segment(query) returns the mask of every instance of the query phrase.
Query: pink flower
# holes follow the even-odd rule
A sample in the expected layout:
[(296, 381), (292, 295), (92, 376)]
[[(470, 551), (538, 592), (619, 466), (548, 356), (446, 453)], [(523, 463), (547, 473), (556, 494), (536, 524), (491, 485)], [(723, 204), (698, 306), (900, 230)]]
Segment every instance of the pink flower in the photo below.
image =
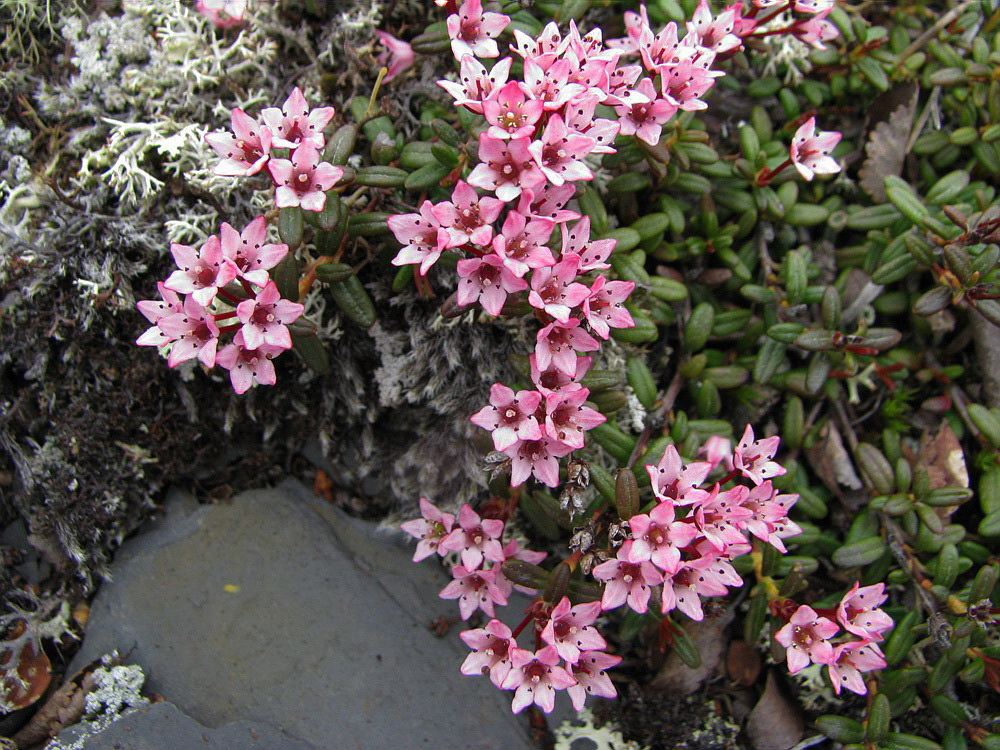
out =
[(686, 111), (694, 111), (706, 109), (708, 105), (701, 98), (714, 84), (715, 78), (722, 72), (709, 70), (692, 60), (683, 60), (675, 64), (662, 65), (657, 69), (661, 77), (661, 92), (666, 101), (678, 109)]
[(536, 189), (545, 183), (545, 177), (533, 160), (529, 150), (530, 138), (518, 138), (507, 141), (490, 137), (487, 132), (479, 136), (479, 156), (481, 163), (476, 166), (468, 178), (469, 184), (487, 190), (492, 190), (501, 201), (508, 202), (518, 197), (523, 189)]
[(499, 688), (510, 671), (511, 667), (510, 653), (517, 647), (517, 641), (513, 638), (511, 629), (499, 620), (493, 619), (484, 628), (464, 631), (460, 635), (462, 641), (472, 649), (472, 653), (467, 656), (460, 670), (462, 674), (470, 676), (482, 674), (488, 674), (492, 683)]
[[(530, 269), (540, 269), (552, 266), (555, 262), (551, 252), (545, 244), (551, 235), (555, 223), (545, 219), (535, 219), (529, 220), (519, 211), (508, 211), (501, 232), (493, 240), (492, 247), (497, 256), (501, 258), (505, 267), (518, 277), (523, 277)], [(529, 193), (523, 193), (522, 199)]]
[(711, 554), (702, 554), (701, 557), (684, 562), (679, 570), (671, 576), (665, 577), (662, 593), (661, 611), (664, 615), (676, 607), (693, 620), (700, 621), (705, 617), (700, 597), (725, 596), (728, 592), (728, 586), (741, 586), (743, 581), (729, 563)]
[(574, 390), (584, 388), (579, 382), (589, 369), (592, 361), (590, 357), (577, 357), (575, 370), (571, 373), (566, 373), (560, 370), (552, 363), (544, 369), (539, 367), (536, 355), (533, 353), (529, 355), (530, 375), (532, 382), (538, 390), (546, 396), (552, 393), (562, 390)]
[(532, 60), (545, 70), (564, 54), (570, 39), (563, 39), (555, 22), (549, 22), (538, 35), (536, 39), (518, 29), (514, 30), (515, 43), (510, 48), (526, 60)]
[(566, 374), (573, 374), (576, 370), (577, 352), (597, 351), (601, 345), (580, 327), (579, 319), (571, 318), (564, 323), (556, 321), (545, 326), (539, 331), (536, 337), (535, 355), (539, 368), (547, 369), (550, 363)]
[(496, 574), (494, 570), (467, 569), (464, 565), (457, 565), (452, 571), (454, 578), (438, 595), (443, 599), (458, 599), (460, 612), (463, 619), (468, 620), (476, 609), (480, 609), (490, 617), (495, 615), (494, 604), (507, 605), (507, 599), (496, 583)]
[(518, 713), (533, 702), (548, 714), (553, 710), (556, 690), (565, 689), (575, 684), (576, 680), (563, 668), (558, 666), (559, 658), (557, 650), (552, 646), (547, 646), (537, 652), (533, 652), (518, 648), (513, 649), (511, 653), (511, 669), (501, 686), (504, 689), (516, 691), (511, 705), (514, 713)]
[(696, 505), (695, 518), (704, 537), (715, 552), (726, 554), (731, 545), (745, 545), (746, 538), (743, 532), (747, 521), (752, 517), (752, 511), (742, 505), (750, 491), (745, 485), (737, 485), (729, 489), (721, 491), (717, 482), (711, 490), (700, 498)]
[(778, 495), (770, 480), (766, 481), (752, 489), (742, 503), (742, 507), (752, 514), (750, 518), (743, 521), (744, 527), (752, 534), (763, 541), (768, 542), (782, 552), (786, 550), (781, 538), (801, 533), (801, 528), (787, 517), (788, 510), (798, 498), (797, 494)]
[(220, 332), (214, 316), (195, 300), (192, 296), (185, 298), (182, 311), (162, 318), (158, 323), (159, 328), (173, 341), (168, 359), (168, 366), (174, 367), (183, 362), (196, 357), (207, 367), (211, 368), (216, 364), (218, 343)]
[(375, 33), (385, 49), (376, 57), (376, 64), (388, 68), (386, 76), (382, 79), (384, 83), (388, 83), (413, 65), (415, 61), (415, 55), (410, 44), (404, 41), (400, 40), (385, 32), (376, 29)]
[(625, 11), (623, 18), (627, 36), (619, 39), (608, 39), (607, 44), (631, 54), (637, 54), (642, 46), (649, 44), (653, 37), (645, 5), (640, 5), (640, 12)]
[(659, 98), (651, 80), (644, 77), (637, 87), (615, 98), (615, 111), (619, 114), (620, 135), (633, 135), (652, 146), (658, 143), (662, 132), (662, 125), (668, 121), (678, 109), (677, 105), (665, 99)]
[(578, 661), (583, 650), (599, 650), (607, 647), (607, 643), (593, 625), (602, 611), (601, 601), (596, 601), (572, 606), (568, 597), (564, 596), (551, 612), (550, 618), (542, 630), (540, 635), (543, 641), (555, 647), (560, 657), (570, 664)]
[(572, 452), (573, 447), (543, 435), (537, 440), (519, 440), (503, 451), (511, 458), (511, 485), (515, 487), (520, 486), (532, 475), (548, 486), (553, 487), (559, 485), (559, 464), (558, 459)]
[(567, 181), (591, 180), (594, 172), (583, 162), (583, 158), (591, 153), (596, 143), (595, 139), (578, 133), (569, 129), (559, 114), (552, 114), (540, 138), (529, 145), (528, 149), (539, 168), (551, 184), (558, 186)]
[(647, 514), (638, 514), (631, 517), (628, 522), (632, 533), (633, 541), (628, 552), (628, 559), (633, 562), (650, 561), (664, 572), (672, 575), (678, 571), (681, 558), (680, 550), (689, 544), (698, 534), (698, 530), (693, 524), (683, 521), (675, 521), (675, 514), (673, 504), (669, 502), (661, 502)]
[(137, 308), (153, 326), (146, 331), (137, 339), (136, 344), (142, 346), (154, 346), (161, 347), (173, 341), (158, 325), (160, 321), (169, 316), (183, 311), (183, 303), (178, 295), (166, 287), (163, 282), (157, 282), (157, 287), (161, 297), (161, 301), (149, 300), (142, 300), (137, 303)]
[(480, 247), (487, 247), (493, 238), (493, 230), (492, 223), (497, 220), (504, 206), (504, 202), (491, 196), (480, 197), (472, 186), (462, 180), (458, 180), (452, 195), (452, 201), (445, 201), (432, 205), (431, 212), (442, 227), (446, 228), (451, 236), (451, 244), (458, 245), (470, 242)]
[(442, 511), (425, 498), (420, 498), (419, 502), (422, 518), (404, 522), (399, 526), (403, 531), (419, 540), (412, 561), (417, 562), (438, 552), (439, 544), (453, 529), (455, 521), (454, 515)]
[(279, 243), (265, 243), (267, 222), (265, 216), (259, 216), (250, 222), (241, 233), (224, 221), (221, 226), (221, 247), (223, 255), (233, 261), (237, 268), (239, 277), (259, 286), (264, 286), (270, 278), (268, 271), (284, 258), (288, 251), (288, 245)]
[(490, 137), (500, 139), (520, 138), (533, 136), (536, 124), (544, 111), (543, 103), (536, 100), (527, 100), (519, 82), (511, 81), (492, 94), (489, 99), (483, 102), (483, 113), (487, 121), (491, 126), (487, 132)]
[(867, 640), (879, 641), (883, 640), (883, 633), (893, 628), (894, 624), (892, 618), (878, 607), (887, 599), (884, 582), (860, 588), (860, 582), (856, 582), (853, 586), (843, 597), (837, 608), (837, 620), (846, 630)]
[(807, 14), (826, 14), (833, 10), (835, 4), (833, 0), (795, 0), (794, 9), (797, 12)]
[(567, 224), (562, 224), (562, 237), (561, 254), (562, 258), (576, 256), (580, 258), (579, 272), (583, 273), (594, 270), (602, 270), (609, 269), (610, 265), (606, 261), (618, 243), (613, 239), (591, 240), (591, 224), (589, 216), (584, 216), (572, 228)]
[(534, 307), (543, 311), (560, 322), (565, 323), (569, 320), (571, 311), (587, 298), (590, 290), (585, 286), (575, 281), (578, 275), (579, 258), (570, 258), (561, 261), (553, 266), (538, 268), (532, 275), (528, 302)]
[[(567, 127), (581, 135), (594, 139), (595, 143), (591, 151), (593, 154), (615, 153), (614, 140), (620, 130), (620, 123), (616, 120), (595, 117), (596, 107), (601, 101), (603, 97), (593, 95), (575, 99), (566, 107), (564, 116)], [(637, 75), (642, 72), (640, 66), (632, 66)], [(616, 76), (612, 73), (611, 80), (615, 80)], [(620, 74), (617, 79), (625, 80)], [(624, 86), (631, 86), (633, 81)]]
[(197, 0), (195, 10), (206, 18), (219, 28), (228, 28), (240, 25), (244, 22), (244, 17), (247, 7), (247, 0)]
[(839, 694), (843, 686), (860, 695), (867, 694), (867, 688), (861, 673), (883, 668), (887, 665), (884, 656), (876, 644), (865, 641), (852, 641), (834, 646), (831, 660), (827, 664), (832, 684), (836, 694)]
[(215, 174), (225, 176), (249, 176), (260, 172), (267, 162), (272, 142), (272, 134), (268, 127), (259, 124), (245, 113), (242, 109), (234, 108), (231, 114), (232, 133), (207, 133), (204, 140), (224, 159), (214, 169)]
[(495, 449), (501, 452), (518, 440), (536, 440), (542, 437), (540, 426), (534, 414), (542, 400), (542, 394), (537, 391), (522, 390), (516, 393), (508, 387), (497, 383), (491, 386), (490, 404), (471, 417), (471, 421), (478, 426), (491, 431)]
[(830, 154), (842, 137), (841, 133), (834, 131), (825, 131), (815, 132), (815, 118), (811, 118), (798, 128), (793, 137), (790, 147), (789, 157), (796, 168), (805, 179), (811, 181), (815, 174), (830, 174), (839, 172), (841, 168), (839, 164)]
[(583, 316), (595, 334), (605, 340), (610, 336), (610, 328), (634, 328), (634, 320), (623, 304), (635, 287), (635, 283), (630, 281), (609, 281), (603, 276), (598, 276), (583, 303), (582, 308)]
[(256, 383), (263, 385), (273, 385), (276, 381), (275, 370), (271, 359), (281, 353), (283, 349), (266, 344), (256, 349), (246, 347), (241, 331), (237, 331), (232, 343), (220, 350), (215, 363), (229, 370), (232, 387), (237, 394), (242, 394)]
[(457, 299), (459, 306), (465, 306), (479, 301), (486, 312), (494, 316), (499, 315), (509, 294), (527, 289), (527, 283), (513, 274), (504, 264), (503, 259), (493, 253), (479, 258), (465, 259), (458, 261), (457, 268), (459, 279)]
[(834, 650), (829, 641), (839, 630), (839, 626), (831, 620), (820, 616), (810, 606), (802, 605), (796, 611), (789, 622), (775, 634), (776, 641), (787, 649), (786, 654), (789, 672), (795, 674), (813, 661), (819, 664), (832, 665), (834, 658)]
[(718, 436), (710, 436), (698, 451), (698, 456), (703, 456), (711, 466), (713, 470), (721, 464), (723, 464), (727, 470), (732, 470), (732, 454), (733, 452), (731, 440)]
[(545, 431), (548, 436), (575, 449), (584, 448), (584, 432), (604, 423), (608, 419), (595, 410), (583, 405), (590, 393), (589, 389), (581, 387), (573, 389), (558, 389), (545, 396)]
[(446, 23), (455, 59), (462, 60), (467, 54), (483, 58), (494, 58), (500, 54), (495, 38), (506, 28), (511, 20), (507, 15), (489, 12), (483, 12), (481, 0), (467, 0), (458, 8), (458, 14), (449, 16)]
[(742, 46), (742, 40), (733, 33), (736, 25), (736, 20), (740, 15), (741, 5), (731, 5), (724, 11), (714, 18), (707, 0), (701, 0), (695, 11), (691, 21), (686, 23), (689, 34), (693, 34), (698, 38), (700, 45), (718, 54), (722, 54), (738, 48)]
[(586, 93), (587, 87), (578, 83), (570, 83), (569, 78), (572, 71), (570, 60), (560, 59), (550, 66), (544, 68), (533, 59), (524, 60), (524, 83), (531, 98), (542, 101), (547, 111), (556, 111), (563, 108), (568, 102)]
[(513, 59), (509, 57), (497, 62), (488, 73), (484, 66), (470, 54), (461, 59), (460, 71), (461, 85), (444, 79), (436, 82), (454, 98), (456, 104), (464, 106), (475, 114), (483, 114), (483, 102), (488, 99), (494, 90), (504, 85), (508, 78)]
[(656, 467), (647, 464), (646, 469), (650, 477), (655, 496), (662, 501), (671, 501), (680, 505), (689, 505), (707, 494), (695, 488), (703, 482), (711, 470), (711, 465), (705, 462), (693, 462), (685, 465), (674, 445), (668, 445)]
[(733, 459), (734, 468), (752, 481), (757, 485), (761, 484), (764, 480), (785, 474), (787, 470), (772, 459), (780, 443), (780, 437), (776, 436), (755, 441), (752, 426), (748, 424), (734, 452)]
[(244, 300), (236, 308), (238, 318), (243, 325), (241, 329), (246, 346), (253, 350), (266, 344), (284, 349), (292, 348), (290, 332), (286, 326), (299, 318), (304, 310), (304, 305), (282, 298), (275, 282), (269, 280), (255, 298)]
[(303, 143), (294, 150), (290, 159), (272, 159), (267, 166), (276, 185), (275, 203), (280, 208), (299, 206), (304, 210), (316, 212), (322, 211), (325, 205), (326, 193), (340, 180), (344, 173), (342, 168), (325, 162), (319, 163), (320, 155), (319, 150), (309, 143)]
[(166, 279), (165, 286), (169, 289), (184, 294), (191, 294), (195, 301), (202, 306), (208, 306), (215, 297), (218, 289), (233, 281), (239, 273), (234, 262), (223, 254), (219, 236), (211, 235), (199, 250), (174, 242), (170, 249), (178, 268)]
[(829, 41), (837, 37), (839, 32), (836, 26), (825, 18), (831, 12), (827, 10), (818, 14), (813, 18), (796, 22), (791, 28), (791, 34), (801, 41), (817, 49), (825, 49), (824, 42)]
[(464, 504), (460, 509), (458, 522), (459, 526), (455, 528), (439, 543), (438, 550), (441, 555), (453, 551), (459, 551), (463, 565), (472, 570), (480, 568), (484, 559), (492, 562), (499, 563), (505, 560), (500, 540), (504, 529), (504, 522), (497, 519), (482, 519), (468, 504)]
[(563, 208), (575, 195), (575, 185), (565, 184), (557, 186), (547, 184), (537, 189), (522, 191), (516, 210), (520, 214), (527, 219), (535, 220), (540, 219), (554, 223), (562, 223), (580, 218), (579, 213)]
[(604, 562), (593, 568), (592, 573), (595, 578), (606, 582), (601, 604), (603, 610), (615, 609), (625, 603), (636, 612), (642, 614), (648, 610), (648, 604), (652, 591), (652, 587), (663, 582), (663, 575), (649, 562), (631, 562), (616, 558)]
[(605, 671), (621, 663), (621, 657), (605, 653), (601, 651), (582, 651), (577, 662), (570, 665), (570, 671), (577, 684), (568, 686), (567, 690), (575, 710), (579, 711), (583, 708), (587, 695), (595, 695), (612, 699), (618, 695), (610, 678)]
[(263, 109), (261, 115), (273, 134), (272, 144), (276, 147), (294, 149), (302, 145), (307, 144), (319, 150), (325, 146), (325, 137), (323, 131), (335, 113), (334, 107), (324, 107), (311, 110), (300, 89), (296, 86), (280, 109), (273, 107)]
[(437, 207), (429, 201), (424, 201), (417, 214), (405, 214), (390, 216), (387, 221), (389, 229), (393, 232), (396, 238), (403, 246), (392, 261), (393, 265), (419, 264), (419, 275), (426, 275), (431, 267), (440, 257), (443, 251), (457, 244), (455, 235), (443, 227), (435, 210)]

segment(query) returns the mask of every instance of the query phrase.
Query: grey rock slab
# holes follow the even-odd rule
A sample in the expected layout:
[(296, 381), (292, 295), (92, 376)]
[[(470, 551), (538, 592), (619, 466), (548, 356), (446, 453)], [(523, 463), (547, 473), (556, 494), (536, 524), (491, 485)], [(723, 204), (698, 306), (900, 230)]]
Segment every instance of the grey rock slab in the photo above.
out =
[(178, 492), (168, 501), (165, 516), (146, 533), (127, 541), (116, 555), (111, 581), (104, 583), (92, 606), (86, 638), (71, 670), (115, 649), (146, 671), (148, 690), (161, 694), (202, 725), (215, 728), (240, 719), (263, 722), (319, 748), (529, 748), (526, 718), (510, 714), (510, 693), (501, 693), (485, 679), (464, 677), (457, 670), (468, 651), (454, 629), (444, 638), (435, 637), (426, 626), (436, 615), (453, 615), (454, 603), (438, 600), (436, 594), (450, 579), (433, 563), (412, 564), (412, 549), (322, 503), (297, 482), (288, 481), (276, 488), (243, 493), (229, 503), (201, 507)]
[(78, 724), (63, 731), (47, 746), (48, 750), (172, 750), (289, 750), (313, 750), (312, 746), (265, 725), (245, 721), (231, 723), (216, 729), (206, 727), (186, 715), (170, 702), (159, 702), (128, 713), (102, 729), (92, 733), (88, 724)]

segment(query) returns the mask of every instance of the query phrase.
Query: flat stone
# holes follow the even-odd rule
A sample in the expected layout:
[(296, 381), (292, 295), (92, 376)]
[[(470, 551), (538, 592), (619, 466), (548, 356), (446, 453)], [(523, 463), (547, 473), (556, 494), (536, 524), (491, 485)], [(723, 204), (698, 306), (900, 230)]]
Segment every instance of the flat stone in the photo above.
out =
[(192, 719), (211, 729), (247, 719), (262, 723), (314, 747), (367, 747), (529, 748), (527, 718), (510, 714), (510, 693), (499, 691), (485, 679), (463, 677), (457, 670), (468, 651), (458, 638), (458, 626), (439, 639), (426, 626), (439, 615), (454, 616), (455, 604), (436, 598), (449, 579), (437, 565), (411, 563), (412, 549), (391, 535), (378, 533), (373, 525), (352, 519), (315, 497), (298, 482), (288, 481), (276, 488), (243, 493), (229, 503), (203, 506), (179, 492), (168, 499), (165, 516), (145, 533), (126, 542), (116, 555), (111, 581), (104, 583), (93, 604), (85, 639), (70, 671), (116, 649), (145, 670), (147, 691), (159, 693)]
[(217, 729), (206, 727), (183, 713), (171, 702), (158, 702), (127, 714), (96, 733), (88, 734), (85, 724), (76, 725), (61, 732), (55, 741), (47, 746), (51, 750), (162, 750), (166, 748), (209, 750), (312, 750), (312, 746), (265, 725), (243, 721), (231, 723)]

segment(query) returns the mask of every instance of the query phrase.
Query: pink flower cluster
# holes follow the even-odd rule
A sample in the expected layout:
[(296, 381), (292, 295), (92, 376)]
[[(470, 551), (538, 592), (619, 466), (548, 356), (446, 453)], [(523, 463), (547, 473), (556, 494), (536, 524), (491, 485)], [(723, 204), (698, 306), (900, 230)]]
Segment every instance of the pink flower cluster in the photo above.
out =
[(453, 570), (454, 579), (439, 595), (445, 599), (458, 599), (462, 619), (468, 619), (477, 608), (493, 618), (495, 604), (505, 605), (514, 585), (504, 576), (500, 566), (506, 560), (517, 559), (536, 564), (546, 557), (546, 553), (523, 550), (516, 539), (512, 539), (504, 546), (501, 541), (505, 525), (503, 521), (495, 519), (482, 519), (467, 503), (460, 508), (457, 526), (455, 515), (442, 511), (426, 499), (420, 498), (421, 518), (401, 524), (401, 529), (419, 540), (413, 560), (417, 562), (436, 553), (443, 556), (451, 552), (459, 552), (460, 562)]
[(255, 120), (240, 108), (234, 108), (231, 113), (232, 133), (219, 132), (206, 134), (205, 139), (222, 159), (215, 169), (215, 174), (227, 176), (251, 176), (266, 169), (276, 187), (275, 202), (279, 208), (300, 207), (304, 210), (319, 212), (325, 207), (326, 193), (343, 177), (344, 169), (321, 160), (325, 142), (324, 129), (335, 114), (334, 107), (310, 108), (299, 88), (295, 87), (281, 108), (273, 107), (262, 109), (260, 120)]
[(707, 105), (701, 98), (723, 73), (711, 69), (718, 55), (737, 52), (742, 46), (741, 38), (733, 33), (740, 21), (739, 5), (732, 6), (717, 17), (713, 17), (706, 0), (702, 0), (691, 22), (687, 22), (687, 32), (679, 40), (679, 26), (672, 21), (655, 34), (650, 26), (645, 6), (640, 6), (640, 13), (626, 12), (625, 17), (627, 36), (610, 42), (623, 51), (638, 56), (642, 64), (618, 68), (619, 87), (616, 93), (617, 102), (610, 102), (620, 116), (622, 134), (632, 134), (651, 145), (658, 143), (663, 125), (679, 111), (694, 111), (706, 109)]
[[(491, 315), (500, 315), (512, 294), (525, 298), (542, 324), (530, 359), (535, 390), (516, 392), (500, 384), (492, 386), (490, 404), (473, 417), (473, 423), (493, 431), (494, 446), (511, 457), (512, 485), (519, 486), (531, 475), (550, 486), (558, 485), (558, 459), (583, 446), (583, 433), (606, 419), (583, 404), (590, 392), (579, 382), (592, 361), (578, 354), (596, 351), (612, 329), (635, 325), (623, 303), (634, 288), (634, 282), (611, 281), (599, 273), (611, 267), (606, 261), (616, 243), (612, 240), (590, 240), (590, 219), (566, 207), (575, 194), (575, 182), (594, 178), (585, 156), (614, 151), (610, 144), (619, 131), (619, 123), (594, 116), (598, 104), (615, 102), (630, 86), (616, 71), (621, 51), (604, 49), (599, 29), (582, 37), (573, 23), (564, 39), (553, 22), (535, 40), (516, 29), (513, 49), (523, 60), (524, 80), (510, 80), (513, 58), (503, 58), (488, 71), (474, 56), (498, 57), (496, 37), (510, 22), (506, 15), (483, 12), (479, 0), (468, 0), (447, 20), (453, 48), (460, 61), (462, 83), (439, 81), (459, 104), (484, 118), (486, 127), (479, 137), (479, 163), (465, 181), (458, 180), (450, 201), (422, 203), (418, 213), (389, 217), (389, 227), (403, 246), (392, 263), (397, 265), (416, 264), (423, 277), (447, 249), (467, 255), (458, 262), (457, 305), (479, 304)], [(561, 241), (558, 256), (551, 248), (551, 237), (556, 230)]]
[[(866, 694), (867, 690), (862, 673), (886, 667), (886, 661), (877, 643), (883, 640), (883, 634), (894, 626), (892, 618), (878, 607), (887, 599), (883, 583), (862, 587), (857, 581), (844, 596), (833, 614), (835, 621), (821, 615), (809, 606), (803, 605), (796, 610), (786, 625), (775, 634), (776, 641), (786, 648), (786, 656), (789, 671), (794, 674), (813, 662), (827, 666), (834, 690), (838, 695), (844, 687), (858, 694)], [(846, 639), (838, 643), (830, 642), (842, 629), (846, 630)]]
[(752, 488), (740, 483), (723, 490), (717, 481), (708, 490), (700, 486), (724, 458), (718, 441), (705, 447), (710, 460), (684, 463), (674, 445), (668, 446), (657, 466), (646, 465), (657, 503), (651, 511), (628, 518), (629, 534), (614, 557), (594, 567), (593, 577), (606, 582), (601, 606), (608, 611), (625, 604), (635, 611), (644, 614), (655, 591), (663, 615), (677, 608), (693, 620), (703, 620), (702, 597), (725, 596), (730, 588), (744, 583), (730, 562), (752, 550), (748, 537), (752, 535), (784, 552), (783, 538), (797, 534), (801, 529), (786, 515), (799, 496), (779, 493), (768, 478), (784, 474), (786, 470), (772, 460), (779, 438), (775, 437), (755, 441), (750, 425), (725, 465), (733, 469), (723, 482), (741, 476), (753, 481)]
[[(196, 358), (208, 369), (218, 365), (228, 370), (235, 393), (242, 394), (255, 383), (270, 385), (275, 384), (275, 371), (271, 359), (293, 346), (288, 326), (303, 313), (303, 305), (282, 298), (269, 272), (288, 252), (288, 245), (266, 242), (266, 219), (262, 216), (255, 219), (241, 232), (227, 223), (222, 224), (221, 235), (212, 235), (199, 249), (178, 243), (171, 244), (171, 252), (178, 267), (165, 281), (157, 283), (161, 298), (157, 301), (140, 301), (136, 307), (153, 325), (136, 340), (138, 345), (159, 347), (168, 352), (168, 365), (174, 367), (185, 361)], [(232, 341), (220, 347), (222, 335), (233, 333)]]
[[(226, 223), (198, 249), (174, 242), (170, 250), (178, 267), (165, 282), (159, 282), (160, 301), (139, 301), (138, 310), (154, 325), (138, 338), (137, 344), (159, 347), (167, 353), (170, 367), (197, 357), (207, 369), (220, 365), (229, 370), (232, 387), (240, 395), (256, 384), (273, 385), (277, 379), (271, 359), (293, 346), (289, 325), (302, 315), (303, 305), (282, 297), (269, 273), (290, 251), (286, 244), (266, 242), (267, 220), (261, 215), (240, 231)], [(260, 123), (238, 108), (231, 110), (233, 133), (209, 133), (205, 139), (223, 159), (215, 168), (216, 175), (251, 176), (266, 168), (276, 186), (276, 203), (279, 208), (298, 206), (305, 210), (322, 211), (327, 193), (343, 175), (342, 168), (319, 161), (325, 142), (323, 131), (335, 112), (332, 107), (310, 109), (297, 86), (281, 108), (265, 108)], [(221, 345), (224, 334), (234, 334), (228, 344)]]
[[(824, 42), (832, 40), (839, 33), (835, 25), (826, 18), (834, 9), (834, 0), (752, 0), (752, 8), (742, 20), (743, 30), (739, 32), (742, 37), (762, 37), (789, 34), (809, 45), (819, 49), (824, 49)], [(764, 25), (786, 13), (795, 13), (788, 25), (775, 29), (762, 29)]]
[[(534, 607), (521, 627), (533, 621), (536, 650), (519, 649), (517, 641), (521, 628), (516, 631), (494, 618), (483, 628), (463, 632), (460, 637), (472, 650), (460, 669), (466, 675), (487, 675), (498, 688), (515, 691), (511, 709), (516, 713), (533, 703), (548, 713), (553, 710), (556, 690), (566, 689), (576, 709), (581, 710), (588, 694), (614, 698), (616, 690), (605, 670), (619, 663), (621, 658), (605, 653), (608, 644), (593, 625), (601, 611), (601, 603), (596, 601), (574, 606), (566, 596), (553, 607)], [(542, 562), (546, 554), (521, 549), (516, 539), (503, 544), (504, 521), (494, 519), (483, 519), (467, 504), (460, 509), (457, 525), (454, 515), (442, 511), (423, 497), (420, 501), (422, 518), (403, 523), (400, 528), (419, 540), (413, 561), (419, 561), (435, 553), (443, 556), (451, 552), (457, 553), (462, 561), (452, 569), (454, 580), (439, 593), (442, 599), (458, 599), (462, 619), (468, 619), (478, 608), (493, 618), (495, 604), (505, 605), (514, 585), (503, 574), (500, 564), (506, 560), (517, 559), (532, 563)]]

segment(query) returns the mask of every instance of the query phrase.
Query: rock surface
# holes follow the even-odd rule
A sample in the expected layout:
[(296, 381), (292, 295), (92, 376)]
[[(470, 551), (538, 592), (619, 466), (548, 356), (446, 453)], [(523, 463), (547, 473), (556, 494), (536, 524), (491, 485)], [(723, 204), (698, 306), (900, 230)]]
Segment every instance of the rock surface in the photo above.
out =
[[(457, 670), (467, 651), (454, 627), (445, 638), (435, 638), (426, 625), (438, 615), (453, 616), (454, 605), (435, 596), (449, 579), (433, 564), (413, 565), (409, 548), (313, 497), (301, 484), (289, 480), (276, 488), (243, 493), (227, 504), (200, 506), (191, 497), (175, 492), (167, 502), (165, 517), (118, 550), (111, 581), (104, 584), (93, 605), (86, 638), (71, 670), (116, 649), (147, 673), (147, 691), (158, 693), (195, 721), (211, 729), (242, 721), (261, 723), (313, 748), (430, 747), (528, 749), (527, 718), (509, 713), (510, 694), (497, 691), (488, 681), (462, 677)], [(169, 709), (153, 708), (143, 714), (149, 726)]]
[(49, 750), (162, 750), (169, 749), (182, 750), (198, 748), (198, 750), (313, 750), (312, 746), (265, 725), (247, 722), (234, 722), (217, 729), (207, 728), (184, 714), (173, 703), (161, 702), (137, 710), (122, 717), (97, 734), (87, 737), (84, 725), (75, 726), (61, 733), (57, 741), (48, 746)]

